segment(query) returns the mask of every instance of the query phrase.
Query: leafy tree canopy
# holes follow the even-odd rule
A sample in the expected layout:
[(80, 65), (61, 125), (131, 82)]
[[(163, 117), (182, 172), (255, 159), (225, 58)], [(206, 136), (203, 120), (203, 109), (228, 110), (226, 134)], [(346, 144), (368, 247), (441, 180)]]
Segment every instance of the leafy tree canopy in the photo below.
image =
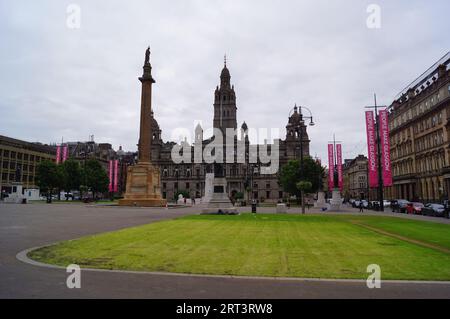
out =
[(44, 160), (37, 165), (36, 170), (36, 182), (40, 189), (44, 192), (51, 191), (55, 188), (61, 187), (60, 186), (62, 178), (62, 174), (61, 171), (55, 163), (49, 160)]
[(105, 169), (101, 166), (100, 162), (94, 159), (89, 159), (86, 163), (85, 169), (83, 170), (83, 174), (85, 174), (86, 186), (90, 188), (94, 194), (99, 192), (103, 193), (108, 191), (109, 178)]
[(73, 190), (79, 190), (82, 179), (82, 171), (79, 162), (72, 159), (69, 159), (60, 165), (62, 169), (63, 184), (62, 188), (67, 192)]
[[(303, 172), (301, 172), (300, 167), (300, 160), (290, 160), (288, 163), (281, 167), (281, 170), (279, 176), (279, 181), (284, 191), (289, 193), (293, 195), (299, 196), (301, 189), (299, 189), (297, 184), (300, 182), (309, 182), (312, 186), (308, 189), (304, 189), (305, 192), (317, 192), (321, 186), (322, 180), (324, 173), (324, 168), (316, 161), (307, 155), (303, 160)], [(307, 185), (303, 184), (302, 183), (302, 187)]]

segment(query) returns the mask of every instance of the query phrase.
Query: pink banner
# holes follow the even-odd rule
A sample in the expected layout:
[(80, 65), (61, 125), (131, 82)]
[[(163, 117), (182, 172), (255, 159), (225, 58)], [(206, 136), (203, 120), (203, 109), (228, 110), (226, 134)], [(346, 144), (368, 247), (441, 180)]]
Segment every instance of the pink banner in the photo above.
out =
[(341, 144), (337, 144), (336, 147), (336, 155), (337, 165), (338, 181), (338, 185), (341, 192), (343, 189), (343, 179), (342, 160), (342, 146)]
[(386, 186), (392, 186), (392, 175), (390, 153), (389, 127), (388, 122), (388, 113), (385, 109), (379, 112), (379, 116), (380, 124), (379, 129), (381, 148), (381, 157), (382, 167), (383, 185)]
[(63, 151), (62, 162), (65, 162), (67, 160), (68, 154), (68, 147), (66, 144), (63, 148)]
[(109, 187), (108, 185), (109, 192), (112, 192), (113, 190), (113, 185), (112, 187), (113, 179), (112, 181), (113, 177), (113, 162), (111, 159), (109, 162)]
[(374, 187), (378, 187), (377, 159), (376, 135), (375, 127), (373, 111), (365, 111), (366, 123), (367, 136), (368, 154), (368, 167), (369, 183), (369, 187), (373, 188)]
[(328, 164), (329, 174), (328, 183), (330, 192), (334, 187), (334, 151), (333, 144), (328, 144), (328, 158), (329, 166)]
[(114, 163), (114, 192), (118, 192), (118, 160), (115, 160)]
[(60, 163), (61, 151), (61, 147), (59, 146), (57, 146), (56, 151), (56, 164), (59, 164)]

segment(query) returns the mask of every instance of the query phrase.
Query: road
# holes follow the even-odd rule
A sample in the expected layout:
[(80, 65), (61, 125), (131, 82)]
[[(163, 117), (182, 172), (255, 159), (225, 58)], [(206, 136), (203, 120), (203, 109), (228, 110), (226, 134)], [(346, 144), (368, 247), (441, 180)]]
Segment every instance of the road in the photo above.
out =
[[(450, 283), (438, 283), (382, 282), (381, 289), (368, 289), (364, 281), (313, 281), (242, 278), (226, 278), (126, 273), (112, 272), (82, 271), (81, 289), (67, 289), (66, 284), (67, 274), (65, 270), (34, 266), (18, 260), (16, 256), (19, 252), (29, 248), (84, 236), (173, 218), (198, 212), (197, 208), (156, 209), (91, 206), (80, 204), (35, 204), (21, 205), (0, 203), (0, 298), (190, 298), (450, 298)], [(442, 219), (430, 219), (439, 222), (448, 222)], [(260, 211), (270, 211), (265, 208)]]

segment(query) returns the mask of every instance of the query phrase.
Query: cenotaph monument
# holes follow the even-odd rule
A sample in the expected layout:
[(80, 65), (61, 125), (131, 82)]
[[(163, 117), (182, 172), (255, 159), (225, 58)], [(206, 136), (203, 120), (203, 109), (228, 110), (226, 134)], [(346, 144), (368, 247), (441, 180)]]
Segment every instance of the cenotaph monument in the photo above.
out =
[(211, 200), (213, 192), (213, 187), (214, 173), (206, 173), (205, 178), (205, 187), (204, 196), (201, 201), (203, 203), (207, 203)]
[[(223, 164), (218, 163), (214, 163), (214, 177), (212, 180), (212, 193), (210, 198), (206, 200), (206, 203), (204, 203), (204, 207), (202, 210), (202, 214), (238, 214), (236, 209), (231, 202), (226, 191), (227, 183), (224, 172)], [(208, 196), (205, 192), (205, 198)]]
[(166, 205), (166, 200), (162, 198), (160, 184), (160, 172), (158, 167), (154, 166), (151, 162), (151, 146), (152, 130), (151, 126), (153, 113), (152, 110), (152, 85), (155, 81), (151, 74), (152, 67), (149, 60), (150, 54), (150, 48), (147, 48), (145, 55), (145, 62), (143, 68), (143, 75), (138, 79), (142, 82), (141, 99), (140, 126), (140, 130), (138, 146), (138, 160), (137, 164), (129, 167), (127, 171), (126, 192), (123, 199), (119, 200), (119, 206), (126, 206), (162, 207)]

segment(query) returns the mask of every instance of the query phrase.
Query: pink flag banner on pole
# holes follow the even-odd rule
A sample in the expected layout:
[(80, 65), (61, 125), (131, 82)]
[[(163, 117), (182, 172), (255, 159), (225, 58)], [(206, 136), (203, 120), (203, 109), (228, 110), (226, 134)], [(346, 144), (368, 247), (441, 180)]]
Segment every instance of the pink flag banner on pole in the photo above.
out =
[(380, 122), (379, 129), (381, 148), (382, 175), (383, 179), (383, 186), (392, 186), (392, 175), (390, 153), (389, 127), (388, 120), (388, 111), (382, 109), (379, 113), (379, 118)]
[(61, 151), (61, 147), (59, 146), (57, 146), (56, 151), (56, 164), (59, 164), (60, 163)]
[(65, 162), (67, 160), (68, 154), (68, 147), (66, 144), (63, 148), (63, 151), (62, 162)]
[(342, 146), (341, 144), (337, 144), (336, 147), (336, 155), (337, 165), (338, 181), (338, 185), (341, 192), (343, 189), (343, 178), (342, 159)]
[(114, 192), (118, 192), (118, 160), (115, 160), (114, 163), (114, 185), (113, 183), (114, 187), (113, 188)]
[(108, 185), (109, 192), (112, 192), (113, 190), (112, 182), (113, 176), (113, 162), (111, 159), (109, 162), (109, 187)]
[(368, 152), (368, 164), (369, 186), (370, 188), (378, 187), (377, 159), (377, 155), (376, 140), (375, 133), (376, 135), (375, 127), (373, 111), (365, 111), (366, 123), (367, 138)]
[(330, 192), (334, 187), (334, 151), (333, 144), (328, 144), (328, 150), (329, 174), (328, 182)]

